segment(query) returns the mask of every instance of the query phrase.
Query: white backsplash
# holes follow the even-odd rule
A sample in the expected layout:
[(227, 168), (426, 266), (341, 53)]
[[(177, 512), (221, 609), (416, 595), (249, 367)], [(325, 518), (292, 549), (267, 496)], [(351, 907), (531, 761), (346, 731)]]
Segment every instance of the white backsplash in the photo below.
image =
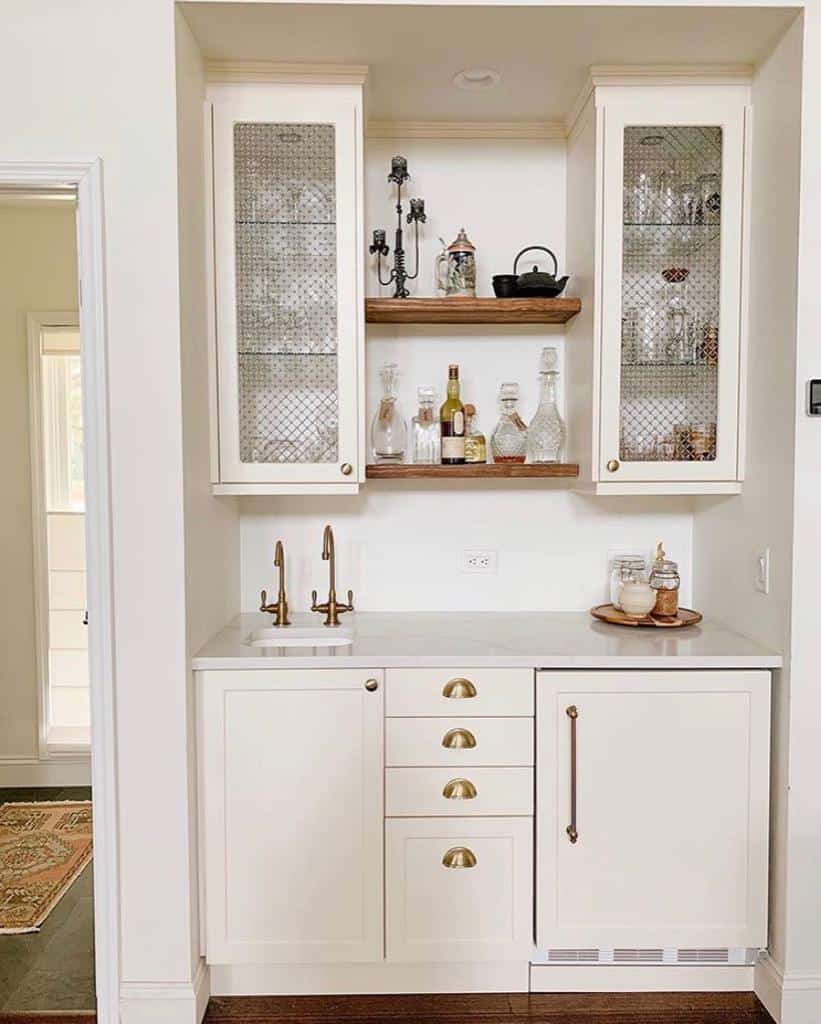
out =
[[(360, 610), (581, 610), (606, 599), (608, 553), (628, 549), (649, 553), (659, 538), (682, 568), (682, 602), (690, 601), (692, 516), (689, 499), (584, 497), (571, 492), (572, 482), (483, 482), (471, 484), (368, 482), (358, 497), (249, 498), (241, 501), (242, 584), (243, 610), (257, 609), (260, 588), (274, 588), (273, 545), (281, 538), (287, 549), (289, 600), (294, 611), (308, 608), (312, 587), (325, 599), (328, 567), (320, 558), (323, 525), (331, 522), (336, 533), (340, 598), (350, 586)], [(547, 245), (557, 253), (560, 273), (573, 273), (565, 266), (565, 157), (563, 141), (452, 142), (414, 140), (368, 142), (366, 165), (366, 237), (374, 227), (385, 227), (392, 246), (395, 193), (386, 180), (392, 154), (406, 155), (412, 177), (404, 194), (425, 198), (429, 217), (424, 229), (420, 278), (411, 288), (415, 294), (433, 294), (433, 263), (441, 235), (449, 243), (462, 225), (477, 248), (478, 294), (492, 295), (491, 275), (511, 271), (514, 254), (529, 243)], [(418, 384), (434, 384), (443, 398), (448, 362), (460, 363), (463, 400), (476, 404), (481, 428), (489, 439), (498, 414), (496, 396), (500, 380), (517, 380), (521, 386), (523, 417), (529, 421), (538, 405), (538, 358), (543, 345), (556, 345), (563, 369), (564, 335), (562, 327), (380, 326), (367, 328), (367, 424), (369, 429), (378, 396), (378, 365), (393, 360), (401, 366), (400, 397), (406, 418), (413, 416)], [(461, 572), (462, 551), (475, 549), (497, 553), (497, 572), (486, 576)], [(368, 277), (368, 294), (391, 294), (377, 286), (371, 265)], [(409, 267), (413, 270), (412, 233), (405, 236)]]

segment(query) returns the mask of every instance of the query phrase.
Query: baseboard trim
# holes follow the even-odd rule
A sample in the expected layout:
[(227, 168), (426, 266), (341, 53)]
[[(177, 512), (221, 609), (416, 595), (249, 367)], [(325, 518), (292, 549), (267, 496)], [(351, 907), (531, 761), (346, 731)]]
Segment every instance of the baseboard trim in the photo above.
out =
[(765, 954), (756, 966), (755, 977), (755, 993), (777, 1024), (817, 1024), (821, 1019), (821, 972), (790, 972), (770, 956)]
[(753, 966), (648, 966), (616, 965), (566, 966), (533, 964), (530, 970), (530, 991), (563, 993), (572, 992), (678, 992), (699, 991), (730, 992), (753, 991)]
[(210, 972), (204, 960), (199, 959), (192, 982), (166, 983), (123, 982), (120, 987), (120, 1024), (200, 1024), (205, 1014), (210, 996)]
[(523, 962), (481, 963), (403, 964), (383, 962), (372, 964), (211, 965), (211, 991), (213, 995), (325, 995), (366, 994), (490, 992), (528, 992), (529, 963)]
[(66, 756), (62, 755), (54, 758), (22, 757), (0, 757), (0, 788), (25, 788), (87, 786), (91, 786), (91, 766), (90, 755)]

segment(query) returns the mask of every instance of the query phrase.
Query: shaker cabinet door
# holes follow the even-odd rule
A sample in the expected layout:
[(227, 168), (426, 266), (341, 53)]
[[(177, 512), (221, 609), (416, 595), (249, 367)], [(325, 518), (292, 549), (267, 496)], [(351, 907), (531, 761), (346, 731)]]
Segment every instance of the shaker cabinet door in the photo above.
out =
[(219, 479), (222, 484), (354, 484), (359, 476), (358, 395), (362, 337), (361, 168), (361, 90), (354, 87), (275, 85), (239, 88), (216, 94), (212, 108), (213, 142), (213, 194)]
[(603, 948), (760, 947), (766, 945), (768, 834), (769, 715), (769, 673), (760, 671), (590, 672), (543, 672), (537, 682), (537, 941), (539, 948)]
[(371, 692), (365, 688), (366, 677), (382, 674), (351, 670), (211, 671), (199, 674), (201, 738), (201, 816), (204, 847), (207, 961), (214, 964), (376, 961), (383, 955), (383, 685)]
[(747, 112), (744, 93), (727, 87), (680, 87), (628, 89), (603, 99), (602, 251), (601, 402), (598, 480), (616, 485), (634, 482), (733, 482), (740, 479), (740, 435), (743, 334), (742, 299)]

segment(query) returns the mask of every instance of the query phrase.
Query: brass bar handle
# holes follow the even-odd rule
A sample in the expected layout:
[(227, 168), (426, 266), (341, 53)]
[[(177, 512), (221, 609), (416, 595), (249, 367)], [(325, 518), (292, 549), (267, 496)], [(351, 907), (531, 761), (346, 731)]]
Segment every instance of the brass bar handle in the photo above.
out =
[(442, 746), (449, 749), (468, 749), (475, 748), (477, 744), (476, 738), (469, 730), (461, 728), (455, 728), (448, 731), (442, 739)]
[(577, 728), (578, 710), (575, 705), (570, 705), (565, 711), (570, 720), (570, 823), (567, 827), (566, 831), (571, 844), (575, 844), (578, 840), (577, 817)]
[(477, 798), (477, 791), (475, 785), (467, 779), (458, 778), (450, 781), (445, 785), (442, 792), (442, 796), (447, 799), (456, 800), (468, 800)]
[(465, 699), (477, 697), (478, 692), (474, 684), (469, 680), (465, 678), (454, 678), (445, 683), (442, 692), (443, 697), (451, 699)]
[(474, 868), (477, 864), (477, 859), (474, 853), (468, 847), (455, 847), (448, 850), (444, 855), (442, 859), (443, 866), (447, 868)]

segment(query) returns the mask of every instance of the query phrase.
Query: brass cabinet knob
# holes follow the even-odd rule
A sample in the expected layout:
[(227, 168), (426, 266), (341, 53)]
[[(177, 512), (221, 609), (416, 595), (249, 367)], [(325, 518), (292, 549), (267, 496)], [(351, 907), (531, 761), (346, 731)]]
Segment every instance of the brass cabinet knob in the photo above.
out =
[(477, 859), (474, 853), (466, 847), (455, 847), (448, 850), (444, 855), (442, 859), (442, 864), (447, 868), (474, 868), (477, 864)]
[(348, 476), (352, 474), (353, 468), (351, 464), (346, 462), (341, 465), (340, 470), (343, 475)]
[(463, 728), (455, 728), (448, 731), (442, 739), (442, 746), (449, 749), (462, 748), (472, 748), (476, 747), (477, 743), (475, 736), (468, 730)]
[(466, 779), (459, 778), (449, 781), (444, 787), (442, 793), (443, 797), (453, 800), (457, 800), (464, 799), (469, 800), (477, 797), (477, 790), (473, 783)]
[(620, 461), (616, 459), (612, 459), (607, 462), (606, 467), (609, 472), (616, 472), (620, 467)]
[(464, 699), (476, 697), (478, 692), (474, 684), (466, 678), (454, 678), (445, 683), (442, 692), (443, 697), (454, 699)]
[(378, 680), (371, 678), (365, 682), (365, 689), (370, 692), (373, 692), (377, 690), (379, 685)]

